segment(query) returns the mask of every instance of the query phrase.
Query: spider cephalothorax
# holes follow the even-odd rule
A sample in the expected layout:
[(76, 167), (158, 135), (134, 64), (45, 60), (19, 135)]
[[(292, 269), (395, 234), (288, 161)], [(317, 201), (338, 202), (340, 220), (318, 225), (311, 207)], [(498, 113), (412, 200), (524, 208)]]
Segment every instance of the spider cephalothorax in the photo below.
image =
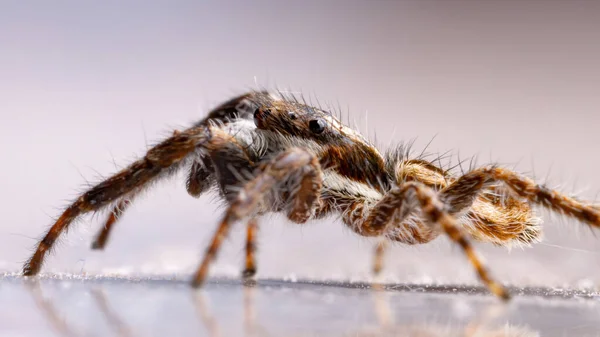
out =
[[(266, 96), (258, 100), (258, 107), (255, 111), (254, 118), (258, 133), (264, 134), (269, 138), (273, 137), (272, 134), (277, 134), (290, 142), (307, 150), (319, 158), (322, 169), (332, 168), (342, 176), (356, 182), (366, 183), (377, 189), (382, 190), (390, 186), (389, 178), (385, 170), (384, 158), (377, 149), (372, 145), (358, 132), (344, 125), (334, 116), (329, 112), (301, 103), (293, 99), (284, 99), (274, 96)], [(274, 139), (273, 144), (280, 144), (282, 140)]]
[(400, 147), (390, 149), (385, 155), (356, 131), (344, 125), (328, 111), (311, 106), (293, 97), (265, 92), (250, 92), (222, 104), (210, 112), (207, 117), (186, 130), (174, 132), (172, 136), (150, 149), (144, 157), (84, 193), (66, 209), (39, 243), (35, 252), (24, 267), (24, 275), (34, 275), (39, 272), (46, 255), (64, 230), (79, 216), (112, 206), (112, 211), (92, 246), (97, 249), (103, 248), (117, 219), (139, 193), (152, 182), (182, 169), (188, 169), (187, 190), (193, 196), (198, 196), (215, 185), (228, 206), (192, 282), (194, 286), (201, 286), (207, 275), (210, 264), (233, 223), (248, 219), (245, 278), (256, 273), (254, 257), (258, 217), (270, 212), (284, 212), (292, 222), (301, 223), (330, 214), (338, 214), (343, 222), (357, 234), (382, 238), (376, 249), (374, 273), (381, 271), (385, 242), (392, 241), (408, 244), (427, 243), (443, 233), (463, 249), (484, 284), (496, 295), (506, 299), (509, 295), (503, 287), (492, 279), (470, 243), (470, 238), (503, 246), (517, 244), (526, 245), (540, 240), (540, 221), (531, 209), (531, 205), (538, 204), (596, 227), (600, 226), (600, 210), (594, 206), (548, 189), (510, 170), (495, 166), (478, 167), (458, 176), (423, 158), (413, 158)]

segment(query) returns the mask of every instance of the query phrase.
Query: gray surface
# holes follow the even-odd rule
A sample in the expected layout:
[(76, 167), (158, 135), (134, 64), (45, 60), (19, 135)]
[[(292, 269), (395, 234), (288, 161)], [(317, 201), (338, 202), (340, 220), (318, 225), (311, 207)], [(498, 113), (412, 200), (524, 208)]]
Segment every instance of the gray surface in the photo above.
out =
[(493, 297), (473, 294), (477, 289), (450, 286), (430, 288), (416, 285), (395, 286), (383, 291), (370, 290), (363, 284), (294, 282), (275, 280), (260, 280), (254, 287), (244, 287), (239, 281), (225, 280), (213, 280), (200, 291), (191, 290), (185, 281), (161, 277), (134, 279), (102, 277), (85, 277), (64, 275), (43, 278), (35, 282), (12, 276), (0, 277), (0, 336), (298, 336), (516, 336), (597, 336), (600, 332), (600, 304), (597, 297), (587, 292), (568, 292), (545, 289), (513, 289), (513, 293), (521, 293), (510, 304), (504, 304)]

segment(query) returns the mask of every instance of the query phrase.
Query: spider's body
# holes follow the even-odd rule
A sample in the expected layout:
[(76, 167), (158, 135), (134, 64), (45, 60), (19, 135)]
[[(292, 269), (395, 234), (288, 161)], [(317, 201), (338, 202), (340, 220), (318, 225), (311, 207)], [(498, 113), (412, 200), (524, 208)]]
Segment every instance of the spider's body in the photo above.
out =
[[(79, 215), (114, 204), (111, 215), (94, 243), (93, 248), (103, 248), (114, 223), (136, 195), (151, 182), (185, 167), (189, 167), (187, 189), (191, 195), (198, 196), (212, 186), (216, 186), (229, 205), (193, 281), (196, 286), (202, 283), (222, 241), (233, 223), (248, 218), (247, 253), (245, 277), (255, 274), (254, 252), (258, 217), (269, 212), (285, 212), (290, 220), (299, 223), (331, 214), (339, 214), (346, 225), (359, 235), (377, 237), (407, 244), (427, 243), (444, 233), (464, 250), (482, 280), (494, 294), (508, 299), (507, 291), (491, 278), (469, 242), (469, 237), (499, 245), (527, 244), (540, 240), (540, 221), (529, 206), (537, 203), (594, 226), (600, 226), (600, 213), (597, 208), (547, 189), (511, 171), (493, 166), (476, 168), (458, 177), (423, 158), (410, 158), (401, 147), (392, 149), (384, 155), (356, 131), (344, 125), (330, 113), (290, 98), (263, 92), (252, 92), (233, 99), (217, 107), (204, 119), (187, 130), (175, 132), (172, 136), (148, 151), (145, 157), (85, 193), (66, 210), (40, 242), (35, 253), (25, 266), (24, 275), (34, 275), (39, 271), (46, 253), (52, 246), (62, 231)], [(375, 273), (380, 270), (385, 241), (381, 241), (376, 250)]]

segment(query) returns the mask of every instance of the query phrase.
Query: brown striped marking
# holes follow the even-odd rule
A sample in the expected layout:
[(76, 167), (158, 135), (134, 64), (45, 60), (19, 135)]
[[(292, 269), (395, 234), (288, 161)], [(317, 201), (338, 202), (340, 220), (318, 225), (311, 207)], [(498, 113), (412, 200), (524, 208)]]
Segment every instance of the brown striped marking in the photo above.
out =
[(91, 246), (91, 248), (96, 250), (100, 250), (104, 249), (106, 245), (111, 233), (115, 223), (121, 216), (131, 203), (129, 199), (123, 199), (113, 208), (106, 220), (104, 225), (96, 236)]
[(256, 265), (256, 258), (255, 258), (257, 247), (257, 243), (258, 222), (256, 218), (253, 218), (248, 221), (247, 226), (247, 231), (245, 251), (246, 255), (245, 260), (245, 267), (241, 275), (245, 278), (250, 278), (255, 275), (257, 270)]

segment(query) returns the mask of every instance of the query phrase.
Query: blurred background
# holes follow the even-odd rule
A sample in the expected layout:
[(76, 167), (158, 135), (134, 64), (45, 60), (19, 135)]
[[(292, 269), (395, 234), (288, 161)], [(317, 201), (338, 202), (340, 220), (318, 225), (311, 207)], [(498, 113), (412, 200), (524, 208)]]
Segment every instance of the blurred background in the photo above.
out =
[[(582, 198), (594, 199), (600, 190), (598, 145), (600, 141), (600, 1), (372, 1), (267, 3), (175, 1), (151, 2), (3, 1), (0, 5), (0, 138), (2, 223), (0, 227), (0, 271), (17, 272), (52, 219), (91, 182), (97, 182), (143, 154), (149, 145), (203, 117), (215, 105), (247, 90), (265, 87), (294, 91), (347, 110), (360, 129), (384, 149), (392, 143), (414, 140), (417, 155), (431, 139), (430, 153), (452, 152), (452, 162), (478, 155), (478, 163), (499, 162)], [(183, 175), (155, 186), (122, 217), (105, 252), (89, 251), (89, 244), (105, 216), (87, 217), (74, 226), (45, 266), (45, 272), (181, 275), (183, 279), (196, 267), (222, 210), (211, 196), (193, 199), (185, 192)], [(373, 242), (356, 236), (334, 219), (297, 226), (276, 215), (261, 221), (258, 277), (369, 280)], [(582, 287), (594, 287), (599, 281), (600, 240), (586, 226), (544, 213), (546, 241), (532, 248), (508, 250), (479, 245), (496, 276), (510, 284)], [(417, 247), (395, 246), (386, 259), (385, 280), (389, 282), (461, 283), (478, 284), (471, 268), (460, 251), (441, 238), (431, 244)], [(243, 262), (243, 225), (237, 225), (213, 268), (214, 274), (237, 277)]]

